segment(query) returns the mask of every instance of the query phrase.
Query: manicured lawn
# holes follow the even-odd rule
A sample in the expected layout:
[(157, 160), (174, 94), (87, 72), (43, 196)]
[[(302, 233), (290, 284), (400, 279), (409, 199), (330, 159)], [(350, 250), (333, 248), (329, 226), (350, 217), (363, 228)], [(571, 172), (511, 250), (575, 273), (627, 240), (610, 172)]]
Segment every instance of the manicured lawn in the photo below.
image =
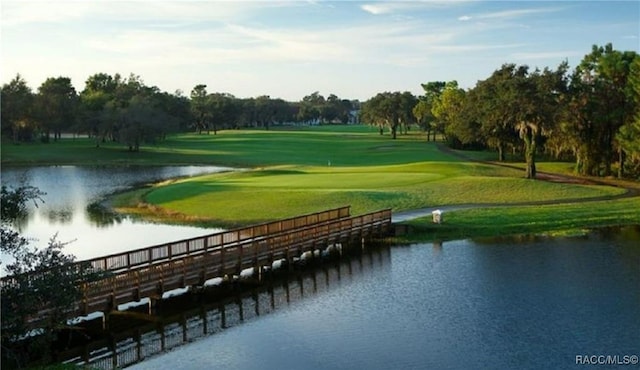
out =
[[(413, 131), (392, 141), (388, 135), (380, 136), (376, 128), (365, 126), (322, 126), (314, 127), (276, 128), (269, 130), (233, 130), (220, 132), (216, 135), (179, 134), (159, 143), (142, 147), (140, 153), (130, 153), (121, 145), (106, 143), (97, 148), (90, 139), (65, 140), (49, 144), (2, 144), (2, 165), (35, 164), (117, 164), (158, 165), (176, 164), (233, 166), (245, 170), (180, 180), (117, 196), (112, 203), (121, 211), (174, 220), (196, 221), (223, 226), (255, 223), (347, 205), (352, 205), (352, 213), (357, 214), (390, 207), (395, 211), (461, 204), (519, 204), (515, 207), (466, 210), (447, 213), (446, 224), (435, 226), (423, 220), (412, 222), (417, 232), (427, 232), (431, 237), (484, 235), (565, 229), (615, 224), (640, 223), (639, 198), (612, 200), (604, 202), (571, 202), (583, 199), (609, 197), (623, 194), (623, 189), (610, 186), (567, 184), (525, 180), (523, 170), (473, 162), (441, 150), (437, 144), (425, 141), (424, 135)], [(572, 165), (564, 163), (540, 163), (540, 170), (566, 172)], [(494, 160), (494, 153), (464, 152), (471, 158)], [(528, 202), (565, 202), (560, 205), (523, 206)]]
[(582, 234), (586, 229), (607, 226), (640, 225), (640, 197), (629, 198), (605, 201), (551, 205), (467, 209), (443, 214), (443, 218), (445, 222), (441, 224), (433, 224), (430, 216), (406, 222), (412, 227), (412, 235), (408, 236), (407, 240), (452, 240), (472, 237), (509, 235), (510, 234), (540, 234), (553, 235)]
[(362, 213), (383, 208), (391, 208), (395, 211), (454, 204), (481, 203), (513, 203), (527, 201), (546, 201), (570, 198), (585, 198), (619, 194), (622, 190), (610, 187), (558, 184), (539, 181), (531, 181), (517, 177), (505, 177), (505, 171), (491, 166), (457, 162), (422, 162), (405, 165), (358, 167), (321, 167), (291, 166), (205, 176), (155, 188), (145, 195), (146, 201), (170, 211), (228, 223), (232, 221), (250, 223), (291, 216), (306, 211), (315, 211), (350, 204), (354, 213)]
[(166, 140), (153, 145), (142, 146), (139, 153), (128, 152), (126, 147), (115, 143), (104, 143), (98, 148), (91, 139), (67, 139), (47, 144), (38, 143), (16, 144), (2, 142), (2, 165), (63, 164), (97, 164), (104, 165), (126, 163), (130, 165), (151, 165), (192, 164), (220, 165), (236, 167), (252, 167), (278, 165), (341, 166), (361, 166), (410, 163), (416, 161), (455, 160), (449, 156), (443, 154), (432, 145), (425, 145), (423, 135), (413, 132), (394, 141), (388, 135), (380, 136), (374, 128), (366, 126), (322, 126), (310, 128), (259, 130), (238, 130), (222, 131), (215, 135), (182, 134), (171, 136)]

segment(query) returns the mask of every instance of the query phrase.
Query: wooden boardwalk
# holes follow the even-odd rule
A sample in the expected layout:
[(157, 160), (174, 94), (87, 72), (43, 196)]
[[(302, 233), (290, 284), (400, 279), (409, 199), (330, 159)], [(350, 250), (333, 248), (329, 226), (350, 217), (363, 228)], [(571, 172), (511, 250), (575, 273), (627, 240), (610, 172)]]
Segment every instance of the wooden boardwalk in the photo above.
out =
[(168, 315), (160, 315), (157, 321), (144, 323), (140, 322), (133, 326), (127, 327), (120, 331), (110, 332), (109, 338), (101, 339), (72, 348), (57, 354), (57, 361), (73, 363), (77, 365), (106, 370), (122, 368), (142, 361), (146, 358), (225, 330), (256, 318), (274, 313), (306, 298), (323, 294), (340, 287), (343, 282), (350, 282), (360, 279), (377, 270), (388, 268), (392, 259), (389, 247), (367, 249), (334, 263), (324, 265), (320, 268), (305, 270), (298, 274), (289, 275), (283, 279), (265, 280), (264, 284), (221, 300), (205, 298), (201, 301), (188, 300), (182, 311)]
[[(147, 298), (159, 298), (164, 293), (175, 289), (203, 285), (206, 281), (214, 278), (239, 275), (243, 270), (254, 269), (260, 276), (263, 269), (272, 267), (274, 262), (281, 261), (290, 264), (305, 253), (320, 250), (341, 243), (359, 242), (388, 235), (391, 229), (391, 210), (387, 209), (358, 216), (350, 216), (350, 206), (335, 209), (198, 237), (96, 258), (77, 263), (86, 265), (90, 264), (94, 270), (107, 272), (109, 276), (101, 280), (82, 285), (82, 297), (68, 313), (69, 318), (77, 317), (96, 312), (107, 312), (117, 309), (118, 305)], [(3, 284), (9, 283), (11, 278), (4, 278)], [(40, 320), (34, 317), (34, 323)]]

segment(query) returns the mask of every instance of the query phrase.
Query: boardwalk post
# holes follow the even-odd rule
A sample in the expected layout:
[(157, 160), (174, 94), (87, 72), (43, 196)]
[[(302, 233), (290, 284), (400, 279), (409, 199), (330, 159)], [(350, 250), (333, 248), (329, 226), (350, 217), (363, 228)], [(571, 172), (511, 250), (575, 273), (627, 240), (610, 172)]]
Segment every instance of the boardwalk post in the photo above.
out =
[(244, 321), (243, 303), (242, 299), (240, 296), (236, 301), (237, 304), (239, 308), (239, 319), (241, 322)]
[(141, 332), (139, 328), (135, 331), (136, 351), (136, 355), (137, 357), (135, 362), (138, 362), (142, 360), (142, 349), (141, 336)]
[(164, 325), (160, 322), (158, 324), (158, 331), (160, 332), (161, 350), (163, 353), (166, 349), (166, 340), (165, 329)]
[[(108, 312), (117, 308), (118, 304), (131, 300), (151, 299), (151, 306), (166, 290), (187, 285), (203, 284), (210, 278), (239, 275), (243, 268), (253, 268), (259, 282), (264, 280), (264, 265), (273, 268), (275, 261), (283, 260), (290, 272), (294, 270), (297, 259), (309, 255), (313, 263), (329, 245), (341, 254), (343, 243), (361, 243), (360, 248), (364, 250), (367, 240), (377, 236), (384, 236), (391, 222), (391, 210), (385, 210), (354, 217), (350, 216), (350, 206), (334, 209), (234, 230), (216, 233), (201, 237), (183, 240), (96, 258), (78, 263), (86, 263), (110, 275), (101, 280), (80, 285), (81, 294), (73, 311), (69, 313), (69, 318), (89, 314), (94, 311)], [(291, 295), (286, 285), (288, 301)], [(301, 294), (305, 292), (301, 280)]]
[(272, 310), (276, 309), (275, 308), (275, 299), (273, 285), (270, 285), (268, 288), (268, 293), (270, 297), (270, 305)]
[(219, 274), (221, 275), (225, 275), (225, 250), (224, 246), (221, 246), (220, 249), (220, 262), (221, 270)]
[(236, 247), (239, 249), (237, 264), (236, 271), (239, 276), (241, 271), (242, 271), (243, 261), (243, 252), (244, 248), (241, 244)]
[(81, 290), (82, 290), (82, 311), (83, 315), (85, 315), (89, 314), (88, 309), (88, 286), (87, 282), (83, 282)]
[(183, 343), (186, 343), (188, 340), (188, 330), (186, 322), (186, 317), (183, 312), (183, 314), (181, 314), (180, 323), (181, 326), (183, 330)]

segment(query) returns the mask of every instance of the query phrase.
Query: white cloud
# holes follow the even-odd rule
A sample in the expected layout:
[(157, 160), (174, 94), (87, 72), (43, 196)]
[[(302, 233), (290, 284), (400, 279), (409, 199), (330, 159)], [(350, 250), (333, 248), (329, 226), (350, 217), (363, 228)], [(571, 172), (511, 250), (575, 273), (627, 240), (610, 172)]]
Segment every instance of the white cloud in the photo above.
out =
[(474, 0), (417, 0), (412, 1), (383, 1), (360, 5), (360, 8), (366, 12), (376, 15), (386, 14), (409, 11), (413, 11), (421, 9), (428, 9), (449, 7), (467, 3)]
[(484, 13), (473, 16), (473, 18), (484, 19), (509, 19), (521, 17), (528, 15), (546, 13), (556, 12), (562, 10), (561, 8), (557, 8), (532, 8), (526, 9), (508, 10), (497, 12)]
[[(494, 3), (474, 2), (468, 7), (456, 8), (465, 2), (449, 1), (371, 1), (364, 3), (309, 1), (217, 1), (211, 0), (189, 1), (168, 0), (162, 1), (80, 1), (38, 2), (2, 0), (2, 71), (6, 80), (19, 72), (36, 85), (53, 75), (69, 75), (80, 90), (87, 76), (98, 72), (127, 74), (131, 72), (141, 75), (146, 82), (171, 92), (177, 88), (188, 92), (196, 83), (208, 83), (213, 91), (226, 91), (244, 96), (281, 95), (296, 98), (298, 93), (307, 93), (339, 86), (358, 97), (366, 97), (370, 90), (407, 89), (413, 82), (419, 90), (418, 80), (453, 79), (475, 81), (505, 62), (522, 60), (554, 63), (570, 56), (574, 51), (558, 52), (538, 51), (531, 45), (541, 45), (548, 50), (578, 50), (586, 38), (597, 40), (604, 31), (595, 26), (612, 23), (608, 20), (577, 30), (565, 17), (545, 17), (544, 28), (533, 21), (526, 33), (522, 28), (527, 16), (560, 11), (552, 5), (543, 5), (539, 8), (497, 11)], [(618, 28), (612, 40), (635, 33), (632, 27)], [(551, 27), (574, 32), (563, 34), (562, 44), (554, 45), (557, 34)], [(571, 40), (563, 36), (579, 33), (579, 39)], [(500, 9), (515, 6), (506, 1)], [(637, 27), (637, 21), (625, 21)]]
[(250, 15), (254, 12), (263, 9), (305, 5), (304, 3), (287, 1), (157, 1), (150, 0), (126, 1), (103, 0), (75, 1), (71, 0), (51, 1), (3, 1), (2, 22), (4, 27), (45, 23), (63, 23), (76, 20), (111, 21), (135, 21), (160, 23), (181, 23), (177, 20), (193, 22), (217, 20), (222, 21), (234, 21)]

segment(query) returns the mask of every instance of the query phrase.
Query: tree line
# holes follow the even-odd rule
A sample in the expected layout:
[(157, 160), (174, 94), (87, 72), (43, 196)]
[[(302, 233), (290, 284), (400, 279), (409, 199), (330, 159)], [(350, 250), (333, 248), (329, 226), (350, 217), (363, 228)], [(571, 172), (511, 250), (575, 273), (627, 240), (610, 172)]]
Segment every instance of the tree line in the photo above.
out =
[(84, 133), (94, 138), (97, 146), (107, 141), (120, 142), (132, 151), (138, 151), (141, 144), (155, 142), (164, 138), (170, 133), (194, 130), (201, 133), (233, 128), (260, 127), (267, 129), (274, 124), (297, 123), (315, 124), (322, 123), (345, 123), (354, 122), (359, 105), (358, 101), (342, 99), (333, 94), (325, 98), (316, 91), (296, 103), (266, 96), (242, 99), (226, 93), (209, 93), (205, 84), (195, 86), (188, 97), (179, 92), (172, 94), (165, 92), (154, 86), (146, 86), (140, 77), (132, 74), (126, 77), (98, 72), (87, 79), (83, 90), (79, 93), (75, 90), (70, 79), (66, 77), (47, 78), (34, 93), (28, 86), (26, 81), (19, 75), (2, 87), (2, 135), (18, 142), (39, 140), (46, 142), (59, 139), (63, 133)]
[(504, 64), (487, 78), (478, 82), (474, 87), (466, 90), (460, 88), (456, 81), (433, 81), (422, 85), (425, 94), (416, 98), (407, 92), (381, 93), (362, 104), (362, 120), (388, 129), (394, 139), (398, 128), (415, 123), (426, 131), (428, 139), (439, 134), (454, 148), (492, 149), (498, 153), (498, 160), (503, 161), (507, 152), (523, 157), (526, 163), (526, 176), (533, 179), (536, 175), (536, 155), (543, 154), (551, 158), (576, 161), (576, 173), (592, 176), (628, 176), (638, 178), (640, 174), (640, 56), (635, 51), (618, 51), (609, 44), (603, 46), (595, 45), (575, 69), (570, 70), (567, 62), (561, 63), (557, 68), (531, 69), (526, 65)]
[(640, 177), (640, 58), (635, 51), (618, 51), (608, 44), (594, 47), (572, 71), (565, 61), (556, 68), (532, 69), (525, 65), (505, 64), (472, 88), (464, 90), (454, 81), (433, 81), (422, 84), (424, 95), (416, 96), (409, 92), (382, 92), (362, 103), (356, 100), (342, 99), (332, 94), (325, 98), (316, 91), (296, 103), (266, 96), (238, 98), (226, 93), (209, 93), (205, 84), (195, 86), (188, 97), (179, 92), (170, 94), (148, 86), (136, 74), (125, 77), (100, 73), (90, 76), (81, 92), (77, 93), (68, 77), (48, 78), (34, 94), (20, 75), (2, 87), (2, 134), (16, 141), (55, 140), (64, 132), (86, 133), (94, 139), (97, 146), (106, 141), (118, 142), (137, 152), (142, 143), (153, 143), (173, 132), (196, 131), (203, 134), (229, 128), (258, 127), (269, 129), (272, 125), (364, 122), (378, 127), (382, 135), (387, 128), (392, 138), (416, 125), (426, 132), (428, 141), (441, 137), (453, 148), (495, 149), (501, 162), (508, 152), (521, 157), (527, 162), (526, 176), (533, 179), (536, 174), (536, 156), (542, 153), (552, 158), (575, 161), (577, 174), (600, 176)]

